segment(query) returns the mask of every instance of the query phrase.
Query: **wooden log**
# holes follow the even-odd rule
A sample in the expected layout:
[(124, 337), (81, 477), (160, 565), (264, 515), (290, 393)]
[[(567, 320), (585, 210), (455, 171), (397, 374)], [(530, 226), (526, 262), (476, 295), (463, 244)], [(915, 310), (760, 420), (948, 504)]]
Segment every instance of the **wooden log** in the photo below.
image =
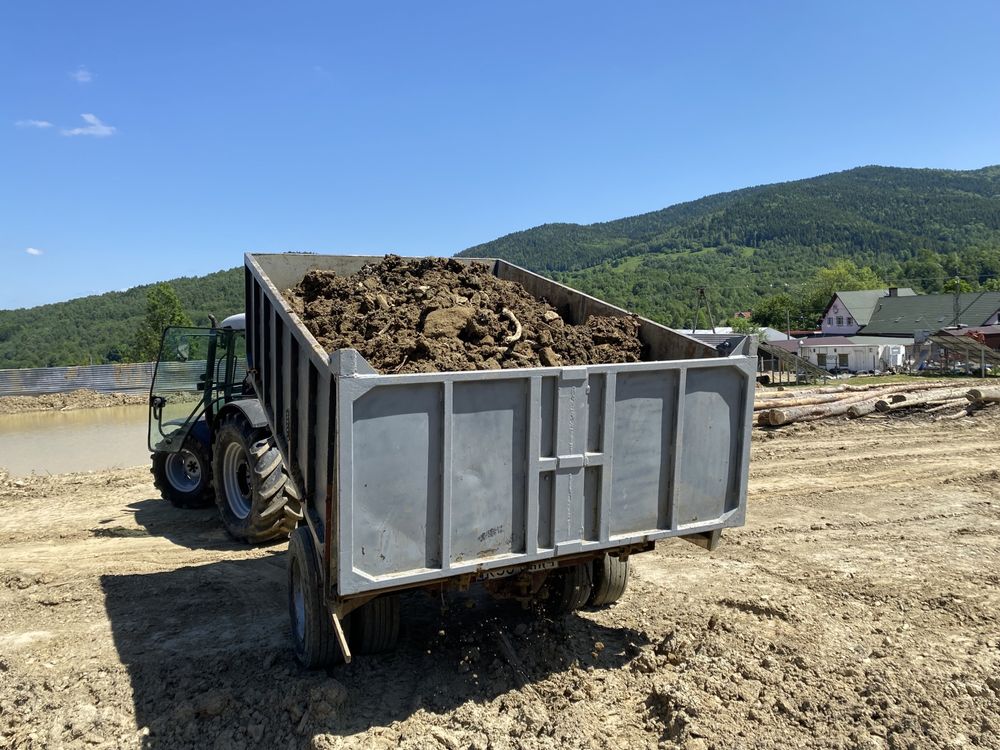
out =
[[(801, 399), (790, 402), (788, 406), (779, 406), (777, 401), (769, 401), (759, 407), (757, 420), (759, 425), (781, 426), (795, 422), (812, 421), (847, 414), (854, 417), (863, 416), (877, 411), (886, 412), (901, 408), (914, 408), (935, 401), (939, 402), (958, 397), (964, 397), (967, 388), (956, 389), (952, 383), (944, 382), (904, 384), (877, 387), (865, 387), (858, 392), (850, 391), (841, 392), (835, 400), (812, 403), (812, 399)], [(859, 407), (851, 415), (851, 406)]]
[(959, 398), (964, 398), (967, 391), (963, 388), (957, 389), (953, 388), (951, 389), (942, 389), (920, 396), (906, 399), (905, 401), (897, 403), (892, 403), (884, 399), (877, 401), (875, 407), (877, 411), (884, 413), (923, 406), (929, 403), (933, 403), (942, 402)]
[(936, 420), (952, 420), (967, 417), (983, 409), (994, 406), (994, 402), (988, 402), (979, 401), (968, 403), (961, 411), (951, 414), (943, 415), (936, 418)]
[[(914, 392), (913, 386), (906, 384), (899, 384), (867, 389), (858, 392), (850, 391), (845, 391), (835, 394), (816, 394), (776, 399), (756, 400), (760, 397), (755, 397), (754, 407), (755, 411), (774, 408), (787, 408), (805, 406), (826, 403), (834, 403), (845, 398), (856, 398), (860, 396), (874, 398), (884, 398), (891, 400), (890, 395)], [(917, 388), (916, 391), (929, 390), (926, 384), (920, 384), (923, 388)], [(950, 384), (944, 384), (940, 387), (946, 387)]]
[(1000, 403), (1000, 387), (981, 387), (968, 389), (967, 396), (968, 400), (973, 401), (996, 403)]
[(852, 419), (861, 417), (872, 413), (876, 411), (876, 402), (880, 399), (871, 399), (851, 405), (848, 409), (847, 412), (848, 417)]
[(936, 413), (945, 410), (952, 409), (961, 404), (965, 404), (965, 399), (959, 398), (957, 399), (950, 399), (939, 404), (931, 406), (923, 411), (928, 414)]
[(770, 409), (768, 413), (771, 426), (780, 426), (802, 421), (811, 421), (846, 414), (851, 405), (871, 399), (866, 393), (843, 398), (831, 404), (822, 404)]
[(835, 402), (845, 397), (843, 393), (838, 394), (820, 394), (812, 396), (782, 399), (771, 399), (760, 401), (755, 401), (754, 406), (755, 410), (801, 406)]

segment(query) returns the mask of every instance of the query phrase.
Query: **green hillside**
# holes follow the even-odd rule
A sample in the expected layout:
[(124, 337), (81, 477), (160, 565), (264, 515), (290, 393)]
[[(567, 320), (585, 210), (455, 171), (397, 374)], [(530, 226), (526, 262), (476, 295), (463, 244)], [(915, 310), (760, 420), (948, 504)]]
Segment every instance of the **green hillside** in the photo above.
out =
[[(704, 287), (717, 321), (743, 308), (770, 309), (772, 320), (784, 320), (789, 297), (795, 302), (791, 324), (814, 325), (830, 283), (848, 277), (859, 283), (907, 286), (926, 292), (939, 292), (954, 275), (967, 279), (969, 288), (1000, 288), (1000, 165), (972, 171), (866, 167), (799, 181), (750, 188), (716, 195), (633, 217), (593, 225), (547, 224), (467, 249), (459, 255), (500, 257), (554, 277), (584, 291), (677, 327), (689, 325), (697, 288)], [(145, 312), (145, 286), (28, 309), (0, 311), (0, 368), (99, 363), (113, 359), (128, 349)], [(205, 276), (170, 280), (188, 314), (200, 325), (207, 324), (209, 312), (221, 317), (243, 309), (243, 270), (238, 268)], [(817, 271), (834, 267), (825, 277)]]
[(549, 275), (592, 294), (676, 326), (689, 324), (697, 287), (704, 286), (717, 318), (754, 306), (761, 298), (787, 289), (794, 297), (817, 270), (846, 257), (859, 266), (870, 266), (887, 285), (904, 285), (928, 292), (940, 292), (945, 281), (955, 275), (967, 278), (974, 288), (1000, 275), (1000, 166), (971, 171), (865, 167), (804, 180), (756, 187), (715, 195), (643, 215), (593, 225), (549, 224), (509, 235), (464, 251), (459, 255), (499, 257)]
[[(123, 292), (114, 292), (26, 309), (0, 310), (0, 369), (103, 363), (115, 359), (129, 348), (146, 312), (146, 292), (150, 286), (139, 286)], [(208, 313), (214, 314), (221, 320), (224, 316), (243, 311), (244, 268), (240, 267), (199, 277), (183, 277), (169, 281), (195, 325), (208, 325)]]

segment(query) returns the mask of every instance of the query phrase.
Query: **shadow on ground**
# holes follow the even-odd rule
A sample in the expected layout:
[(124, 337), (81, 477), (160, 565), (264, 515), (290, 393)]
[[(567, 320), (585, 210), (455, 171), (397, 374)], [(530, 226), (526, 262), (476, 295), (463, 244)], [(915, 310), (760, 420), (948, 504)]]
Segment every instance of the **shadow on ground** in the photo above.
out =
[[(250, 545), (233, 540), (224, 530), (216, 506), (188, 509), (176, 507), (169, 502), (158, 497), (133, 502), (125, 508), (132, 513), (141, 530), (95, 529), (93, 533), (107, 536), (140, 534), (163, 537), (178, 545), (193, 549), (220, 551), (246, 551)], [(283, 550), (284, 541), (273, 545)]]
[(433, 598), (419, 592), (403, 595), (403, 629), (397, 649), (387, 654), (361, 657), (326, 673), (302, 670), (292, 656), (288, 631), (284, 555), (276, 551), (261, 557), (218, 562), (151, 574), (103, 576), (101, 582), (118, 653), (130, 676), (137, 726), (149, 728), (144, 747), (284, 748), (304, 746), (317, 734), (348, 735), (403, 720), (419, 710), (442, 714), (469, 701), (483, 702), (576, 665), (600, 670), (617, 668), (634, 657), (644, 636), (628, 628), (607, 628), (573, 615), (553, 621), (523, 611), (516, 604), (492, 601), (482, 592)]

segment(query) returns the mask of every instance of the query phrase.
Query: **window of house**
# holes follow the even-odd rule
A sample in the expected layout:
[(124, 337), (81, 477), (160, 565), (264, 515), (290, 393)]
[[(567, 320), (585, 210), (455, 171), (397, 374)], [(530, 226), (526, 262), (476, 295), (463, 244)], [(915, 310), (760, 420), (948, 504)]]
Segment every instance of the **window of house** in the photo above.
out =
[(825, 368), (827, 365), (827, 353), (817, 353), (817, 366)]
[(827, 324), (829, 325), (833, 325), (833, 318), (832, 316), (827, 318)]
[(838, 356), (838, 366), (842, 368), (847, 368), (849, 365), (849, 353), (839, 353)]
[(843, 316), (837, 316), (836, 318), (836, 322), (837, 326), (843, 326)]
[(851, 317), (847, 317), (847, 325), (850, 326), (854, 324), (853, 318)]

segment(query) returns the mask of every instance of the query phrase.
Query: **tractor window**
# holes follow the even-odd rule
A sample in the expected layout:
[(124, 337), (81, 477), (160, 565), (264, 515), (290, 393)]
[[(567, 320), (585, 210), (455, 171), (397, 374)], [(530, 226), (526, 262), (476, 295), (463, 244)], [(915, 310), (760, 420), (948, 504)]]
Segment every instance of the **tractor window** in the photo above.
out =
[(148, 441), (149, 449), (158, 452), (178, 452), (188, 432), (203, 412), (206, 403), (205, 376), (212, 372), (208, 365), (209, 356), (214, 360), (216, 332), (211, 329), (171, 327), (164, 330), (159, 357), (154, 372), (150, 395), (150, 411)]
[(246, 355), (245, 332), (241, 330), (220, 329), (217, 333), (214, 368), (214, 388), (213, 399), (221, 404), (245, 396), (244, 381), (246, 377)]

